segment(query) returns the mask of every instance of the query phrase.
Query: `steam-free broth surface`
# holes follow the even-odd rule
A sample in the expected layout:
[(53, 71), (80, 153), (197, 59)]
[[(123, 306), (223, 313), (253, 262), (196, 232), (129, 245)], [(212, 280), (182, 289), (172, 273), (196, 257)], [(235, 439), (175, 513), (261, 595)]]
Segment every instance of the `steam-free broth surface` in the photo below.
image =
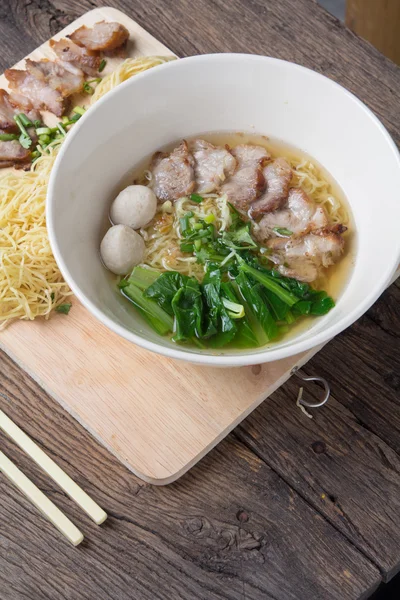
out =
[[(177, 182), (184, 169), (187, 178), (192, 163), (197, 179), (209, 171), (199, 169), (190, 152), (196, 157), (203, 156), (213, 147), (219, 148), (222, 155), (227, 147), (233, 155), (239, 156), (240, 149), (265, 151), (270, 155), (263, 164), (263, 173), (268, 174), (265, 166), (291, 165), (289, 199), (296, 191), (306, 203), (325, 215), (324, 227), (309, 224), (299, 233), (276, 227), (269, 231), (267, 240), (260, 241), (263, 234), (264, 212), (253, 219), (250, 210), (245, 214), (241, 204), (237, 217), (234, 197), (227, 200), (224, 189), (228, 190), (234, 174), (223, 175), (217, 189), (201, 194), (196, 193), (195, 188), (184, 196), (171, 200), (159, 201), (155, 215), (151, 222), (136, 232), (144, 238), (145, 251), (142, 263), (123, 279), (121, 292), (130, 299), (148, 323), (158, 318), (149, 316), (143, 296), (152, 292), (151, 303), (158, 302), (158, 309), (168, 308), (158, 333), (170, 336), (175, 342), (192, 345), (213, 353), (243, 349), (243, 344), (249, 343), (246, 330), (240, 337), (245, 321), (254, 329), (255, 317), (262, 322), (262, 307), (249, 304), (251, 296), (245, 297), (243, 289), (237, 286), (235, 276), (242, 277), (241, 270), (247, 268), (246, 277), (274, 317), (275, 323), (264, 323), (263, 328), (267, 335), (254, 335), (253, 347), (264, 347), (274, 343), (290, 340), (315, 324), (317, 315), (323, 315), (334, 306), (325, 304), (331, 298), (337, 302), (350, 276), (355, 257), (355, 232), (350, 207), (341, 189), (329, 173), (313, 158), (301, 150), (267, 136), (236, 132), (232, 133), (209, 133), (186, 139), (187, 143), (178, 141), (161, 149), (157, 158), (147, 157), (125, 177), (119, 189), (144, 185), (158, 192), (156, 161), (166, 168), (162, 176), (168, 175), (168, 167), (177, 165)], [(223, 303), (229, 308), (221, 308), (223, 314), (227, 312), (235, 334), (218, 331), (207, 337), (206, 327), (213, 331), (207, 311), (202, 313), (201, 336), (195, 328), (185, 330), (184, 310), (188, 310), (184, 302), (180, 308), (170, 307), (154, 288), (154, 280), (164, 272), (167, 279), (178, 278), (179, 282), (193, 280), (202, 298), (203, 305), (211, 302), (204, 294), (216, 252), (209, 250), (223, 240), (228, 244), (226, 252), (219, 256), (218, 282), (214, 291), (227, 284), (236, 295), (235, 306), (231, 305), (222, 290)], [(310, 292), (317, 298), (313, 290), (324, 290), (329, 299), (312, 305), (313, 316), (297, 314), (298, 308), (310, 301), (311, 296), (306, 294), (301, 302), (300, 296), (282, 321), (274, 310), (272, 292), (263, 286), (271, 281), (261, 282), (253, 278), (260, 275), (249, 266), (253, 257), (260, 261), (260, 268), (267, 267), (277, 276), (279, 285), (285, 285), (284, 277), (291, 286), (300, 280), (307, 282), (308, 272), (298, 274), (292, 267), (300, 263), (298, 257), (290, 258), (294, 248), (303, 240), (307, 251), (309, 239), (322, 244), (331, 243), (340, 238), (341, 249), (339, 258), (332, 260), (328, 249), (324, 257), (328, 266), (319, 265), (317, 276), (312, 269), (313, 280), (299, 286), (309, 286)], [(243, 233), (244, 246), (232, 247), (232, 222), (239, 219), (239, 229), (246, 226), (250, 237)], [(282, 211), (292, 217), (290, 200), (283, 198), (279, 207), (270, 212), (278, 218)], [(229, 266), (229, 260), (241, 261), (240, 255), (249, 261), (248, 267)], [(289, 258), (287, 263), (273, 248), (283, 246)], [(181, 162), (173, 163), (173, 157), (177, 152), (188, 153)], [(274, 181), (264, 181), (264, 194), (273, 188)], [(245, 308), (246, 318), (239, 317), (238, 304)], [(207, 237), (208, 228), (213, 228), (216, 239)], [(133, 295), (129, 295), (129, 282), (133, 282), (140, 287), (132, 287)], [(190, 303), (195, 301), (195, 293), (190, 290)], [(147, 280), (148, 274), (156, 270), (157, 274)], [(236, 174), (242, 165), (237, 158)], [(305, 260), (312, 261), (305, 251)], [(204, 185), (196, 180), (195, 186)], [(200, 155), (196, 150), (200, 145)]]

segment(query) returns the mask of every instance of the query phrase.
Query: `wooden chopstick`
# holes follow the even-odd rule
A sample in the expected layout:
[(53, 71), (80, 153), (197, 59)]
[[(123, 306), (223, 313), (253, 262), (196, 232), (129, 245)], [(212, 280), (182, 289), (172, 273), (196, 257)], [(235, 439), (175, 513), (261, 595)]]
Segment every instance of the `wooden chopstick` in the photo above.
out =
[(84, 536), (80, 531), (58, 508), (55, 504), (44, 495), (34, 483), (29, 480), (19, 468), (14, 465), (10, 459), (0, 451), (0, 471), (14, 483), (22, 493), (24, 493), (31, 501), (53, 524), (72, 544), (76, 546), (82, 542)]
[(65, 492), (74, 501), (82, 508), (95, 523), (100, 524), (106, 520), (107, 516), (104, 510), (61, 469), (43, 450), (20, 429), (0, 408), (0, 428), (46, 472)]

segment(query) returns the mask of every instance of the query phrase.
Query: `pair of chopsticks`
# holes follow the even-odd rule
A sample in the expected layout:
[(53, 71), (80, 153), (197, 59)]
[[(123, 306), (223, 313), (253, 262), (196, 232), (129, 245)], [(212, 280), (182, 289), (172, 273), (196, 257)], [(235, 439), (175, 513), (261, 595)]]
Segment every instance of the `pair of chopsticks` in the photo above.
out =
[[(23, 450), (48, 474), (50, 478), (60, 486), (68, 496), (80, 506), (95, 523), (100, 524), (106, 520), (107, 515), (100, 506), (89, 497), (87, 493), (83, 490), (31, 439), (0, 409), (0, 428)], [(0, 451), (0, 471), (14, 483), (18, 489), (28, 497), (31, 501), (75, 547), (81, 543), (84, 537), (81, 532), (34, 483), (29, 480), (22, 472), (4, 453)]]

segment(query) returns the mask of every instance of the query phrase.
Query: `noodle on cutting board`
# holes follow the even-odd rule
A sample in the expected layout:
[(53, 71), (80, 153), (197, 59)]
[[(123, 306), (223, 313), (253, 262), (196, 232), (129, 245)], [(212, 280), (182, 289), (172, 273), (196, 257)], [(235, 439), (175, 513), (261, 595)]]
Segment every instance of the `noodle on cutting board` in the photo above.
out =
[[(51, 250), (46, 227), (45, 208), (47, 189), (51, 170), (62, 142), (57, 141), (48, 146), (49, 153), (44, 153), (32, 166), (30, 171), (26, 172), (11, 170), (0, 171), (0, 330), (15, 319), (32, 320), (39, 316), (49, 317), (50, 312), (65, 301), (71, 293), (60, 272)], [(110, 74), (104, 77), (97, 87), (91, 99), (91, 104), (122, 82), (137, 74), (174, 58), (154, 56), (126, 60)]]

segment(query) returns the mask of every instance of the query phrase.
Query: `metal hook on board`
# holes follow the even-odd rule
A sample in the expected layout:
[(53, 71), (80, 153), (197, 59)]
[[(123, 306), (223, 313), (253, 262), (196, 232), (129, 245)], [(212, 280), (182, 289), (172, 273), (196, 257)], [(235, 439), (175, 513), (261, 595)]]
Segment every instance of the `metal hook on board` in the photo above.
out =
[(303, 400), (302, 395), (302, 387), (300, 390), (298, 399), (298, 403), (309, 408), (318, 408), (326, 404), (330, 396), (331, 391), (328, 382), (324, 378), (317, 376), (304, 376), (298, 372), (299, 367), (295, 366), (291, 371), (291, 375), (295, 375), (303, 381), (315, 381), (321, 383), (324, 389), (324, 395), (321, 401), (312, 403)]

